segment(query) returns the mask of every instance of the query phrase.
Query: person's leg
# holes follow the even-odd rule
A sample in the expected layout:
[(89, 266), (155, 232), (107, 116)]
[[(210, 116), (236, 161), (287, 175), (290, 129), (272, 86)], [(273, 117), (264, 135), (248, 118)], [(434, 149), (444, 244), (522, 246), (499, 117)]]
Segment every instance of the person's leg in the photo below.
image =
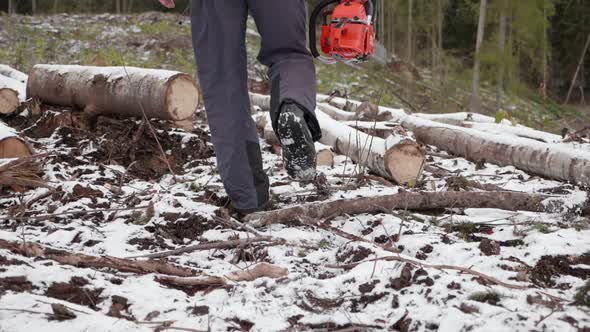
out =
[(218, 168), (225, 188), (235, 207), (244, 212), (257, 210), (267, 204), (269, 199), (269, 187), (268, 178), (262, 168), (262, 161), (259, 140), (254, 122), (250, 116), (250, 105), (247, 87), (247, 67), (245, 41), (247, 10), (246, 0), (192, 0), (192, 27), (193, 43), (198, 69), (198, 74), (217, 158)]
[[(306, 44), (307, 18), (304, 0), (247, 0), (248, 4), (262, 38), (261, 50), (257, 60), (269, 67), (269, 74), (271, 81), (271, 117), (273, 126), (283, 146), (286, 167), (290, 174), (304, 179), (309, 176), (296, 172), (300, 169), (304, 173), (311, 174), (315, 173), (315, 152), (312, 142), (321, 139), (321, 130), (314, 113), (316, 105), (316, 74), (312, 56), (308, 50)], [(303, 123), (303, 129), (298, 129)]]

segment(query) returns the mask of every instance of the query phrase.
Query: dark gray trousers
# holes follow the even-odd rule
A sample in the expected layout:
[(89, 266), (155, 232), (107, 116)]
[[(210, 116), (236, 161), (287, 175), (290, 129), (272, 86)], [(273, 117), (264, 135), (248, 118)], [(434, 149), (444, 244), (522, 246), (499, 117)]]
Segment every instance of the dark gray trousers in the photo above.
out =
[(235, 207), (244, 211), (255, 210), (265, 205), (269, 198), (269, 181), (263, 170), (259, 142), (255, 125), (250, 115), (250, 106), (247, 85), (247, 59), (245, 43), (246, 23), (248, 12), (253, 16), (262, 38), (261, 50), (257, 60), (268, 67), (272, 86), (271, 117), (275, 127), (281, 105), (286, 102), (297, 103), (306, 113), (306, 119), (315, 140), (320, 139), (321, 132), (314, 113), (316, 102), (316, 86), (315, 67), (310, 54), (306, 47), (306, 13), (304, 0), (192, 0), (192, 27), (193, 43), (198, 69), (198, 74), (218, 162), (218, 168), (225, 188)]

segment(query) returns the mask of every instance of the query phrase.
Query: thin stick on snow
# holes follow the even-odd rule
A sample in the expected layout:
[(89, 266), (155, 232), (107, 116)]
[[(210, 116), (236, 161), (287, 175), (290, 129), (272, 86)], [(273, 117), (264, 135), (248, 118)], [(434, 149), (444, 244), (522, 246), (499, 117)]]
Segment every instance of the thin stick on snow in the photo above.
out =
[(26, 220), (33, 220), (38, 221), (51, 219), (57, 217), (76, 214), (90, 214), (104, 212), (117, 212), (126, 211), (141, 210), (149, 208), (148, 206), (142, 206), (140, 207), (117, 208), (109, 209), (83, 210), (65, 212), (52, 214), (38, 215), (33, 216), (11, 217), (4, 217), (0, 218), (0, 221), (13, 220), (19, 221)]
[(510, 289), (524, 290), (530, 288), (530, 286), (512, 284), (506, 283), (492, 276), (464, 267), (449, 265), (444, 265), (428, 264), (400, 256), (388, 256), (347, 264), (330, 264), (324, 265), (328, 268), (341, 269), (350, 269), (367, 262), (374, 262), (375, 260), (388, 261), (395, 261), (407, 263), (424, 268), (429, 268), (441, 270), (454, 270), (476, 276), (493, 283)]

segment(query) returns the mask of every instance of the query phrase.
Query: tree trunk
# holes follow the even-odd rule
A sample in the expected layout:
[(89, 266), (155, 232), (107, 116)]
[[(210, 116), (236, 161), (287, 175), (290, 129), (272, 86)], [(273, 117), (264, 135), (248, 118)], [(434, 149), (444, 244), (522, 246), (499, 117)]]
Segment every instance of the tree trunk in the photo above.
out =
[(502, 108), (502, 96), (504, 88), (503, 86), (505, 65), (504, 66), (505, 60), (506, 29), (507, 23), (507, 2), (504, 0), (502, 0), (500, 4), (500, 21), (498, 43), (498, 51), (499, 55), (498, 57), (499, 63), (497, 75), (497, 84), (496, 99), (497, 109), (499, 112)]
[(549, 209), (544, 203), (549, 197), (544, 195), (510, 192), (425, 192), (415, 193), (405, 192), (392, 195), (366, 197), (350, 199), (345, 199), (329, 202), (321, 202), (306, 204), (279, 210), (254, 213), (245, 217), (246, 221), (256, 226), (262, 226), (274, 223), (283, 223), (297, 220), (301, 218), (309, 218), (317, 220), (349, 214), (376, 213), (394, 209), (416, 211), (424, 211), (450, 208), (491, 208), (515, 211), (550, 212), (562, 212), (560, 206), (553, 206), (555, 210)]
[(490, 134), (471, 129), (446, 125), (417, 118), (408, 115), (401, 123), (406, 127), (411, 128), (417, 140), (422, 143), (432, 145), (444, 150), (473, 161), (480, 162), (484, 161), (503, 166), (513, 166), (522, 170), (556, 180), (566, 181), (585, 186), (590, 186), (590, 152), (561, 147), (532, 140), (510, 136)]
[(590, 45), (590, 33), (589, 33), (579, 62), (573, 78), (566, 98), (565, 104), (568, 104), (578, 76), (582, 66), (584, 62), (585, 56)]
[[(319, 121), (322, 125), (322, 136), (321, 143), (332, 147), (336, 152), (347, 156), (360, 165), (383, 177), (393, 180), (401, 184), (415, 183), (421, 175), (424, 166), (425, 155), (423, 150), (410, 136), (398, 137), (399, 143), (387, 146), (385, 140), (378, 137), (374, 137), (352, 128), (338, 121), (352, 121), (359, 118), (355, 113), (343, 111), (327, 104), (320, 103), (316, 112)], [(270, 97), (250, 93), (251, 104), (263, 110), (268, 110), (270, 106)], [(379, 113), (388, 114), (388, 111)], [(322, 110), (327, 111), (326, 115)], [(356, 107), (360, 107), (361, 102)]]
[(96, 67), (36, 65), (32, 70), (28, 80), (27, 89), (27, 96), (39, 98), (44, 103), (81, 109), (90, 117), (102, 114), (135, 117), (156, 118), (166, 120), (179, 121), (189, 119), (197, 109), (198, 101), (198, 91), (195, 82), (189, 75), (177, 72), (170, 71), (125, 67)]
[(115, 0), (116, 4), (116, 12), (119, 16), (121, 13), (121, 0)]
[(408, 22), (407, 43), (407, 61), (408, 63), (412, 63), (413, 51), (412, 49), (413, 45), (413, 30), (412, 32), (413, 26), (413, 0), (408, 0)]
[(15, 0), (8, 0), (8, 14), (10, 15), (15, 14)]
[(36, 0), (32, 0), (32, 14), (34, 17), (37, 13), (37, 2)]
[(27, 157), (33, 155), (33, 150), (31, 146), (23, 139), (19, 137), (17, 133), (11, 128), (7, 126), (2, 122), (0, 120), (0, 159), (9, 158), (14, 158)]
[(393, 180), (400, 184), (415, 184), (421, 176), (425, 163), (425, 154), (423, 150), (415, 141), (408, 137), (398, 137), (396, 142), (387, 147), (385, 140), (361, 132), (337, 121), (321, 111), (316, 110), (317, 119), (322, 125), (322, 136), (321, 143), (332, 146), (337, 153), (347, 156), (362, 167), (366, 167), (373, 172), (385, 178)]
[(470, 110), (474, 112), (479, 112), (481, 105), (481, 101), (479, 97), (480, 73), (480, 52), (483, 41), (485, 29), (485, 20), (487, 4), (487, 0), (480, 0), (480, 4), (479, 19), (475, 53), (474, 56), (473, 81), (472, 86), (472, 92), (470, 100)]
[(24, 100), (25, 94), (24, 84), (11, 78), (5, 76), (0, 74), (0, 114), (9, 114), (15, 112), (20, 104), (21, 100)]
[(18, 81), (21, 83), (26, 83), (27, 79), (27, 75), (7, 65), (4, 65), (0, 64), (0, 75), (2, 75)]

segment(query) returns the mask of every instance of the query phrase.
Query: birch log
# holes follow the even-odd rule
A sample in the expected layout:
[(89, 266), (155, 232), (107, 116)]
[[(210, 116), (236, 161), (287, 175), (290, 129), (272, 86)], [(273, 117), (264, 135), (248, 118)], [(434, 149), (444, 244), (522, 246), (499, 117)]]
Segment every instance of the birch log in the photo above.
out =
[(28, 76), (24, 73), (17, 70), (7, 65), (1, 64), (0, 65), (0, 75), (2, 75), (13, 79), (23, 84), (27, 84), (26, 83)]
[(506, 135), (496, 135), (469, 128), (448, 125), (423, 119), (409, 115), (400, 110), (386, 109), (392, 112), (395, 118), (406, 128), (412, 130), (417, 140), (422, 143), (435, 146), (441, 149), (473, 161), (483, 161), (502, 166), (513, 166), (524, 171), (540, 175), (547, 178), (569, 182), (584, 186), (590, 186), (590, 152), (542, 142), (530, 139)]
[(89, 116), (95, 116), (101, 114), (134, 117), (143, 117), (144, 112), (148, 118), (156, 118), (166, 120), (179, 121), (190, 119), (197, 108), (199, 96), (195, 81), (188, 75), (179, 72), (128, 67), (95, 67), (44, 65), (36, 65), (31, 71), (27, 85), (27, 96), (39, 98), (44, 103), (81, 109)]
[[(460, 127), (437, 122), (407, 114), (403, 110), (384, 107), (380, 107), (381, 111), (386, 111), (392, 114), (394, 120), (400, 123), (404, 127), (412, 131), (418, 141), (438, 148), (473, 161), (484, 161), (502, 166), (513, 166), (519, 169), (548, 178), (584, 186), (590, 186), (590, 152), (561, 145), (541, 142), (537, 139), (532, 139), (510, 135), (500, 135), (469, 128)], [(546, 133), (540, 136), (541, 132), (532, 130), (523, 132), (527, 135), (531, 134), (544, 140), (554, 141), (556, 136)], [(338, 106), (343, 105), (344, 101), (339, 99), (335, 99), (331, 102)], [(478, 129), (487, 124), (482, 123), (473, 127)], [(356, 105), (361, 104), (357, 100)]]
[(27, 157), (32, 155), (33, 151), (32, 147), (11, 128), (6, 125), (0, 121), (0, 159), (9, 158), (14, 158)]
[(425, 164), (425, 154), (421, 147), (414, 141), (408, 138), (401, 138), (397, 143), (387, 148), (385, 139), (366, 134), (350, 127), (332, 118), (320, 110), (316, 110), (316, 115), (322, 128), (322, 138), (320, 142), (333, 147), (337, 153), (348, 156), (356, 163), (369, 169), (374, 173), (401, 184), (415, 183), (419, 179)]
[[(385, 178), (390, 179), (400, 184), (415, 183), (421, 176), (425, 163), (425, 154), (421, 146), (409, 137), (401, 138), (397, 144), (386, 148), (386, 143), (384, 139), (366, 134), (338, 121), (353, 121), (356, 117), (355, 113), (341, 110), (321, 102), (315, 112), (322, 129), (322, 136), (321, 143), (332, 147), (336, 153), (348, 156), (356, 163)], [(251, 104), (265, 110), (270, 108), (270, 97), (250, 93)], [(258, 126), (262, 125), (257, 119)], [(322, 111), (327, 110), (329, 115)]]
[(0, 114), (9, 114), (15, 112), (20, 104), (21, 100), (24, 100), (24, 92), (25, 94), (24, 84), (18, 81), (8, 77), (0, 74)]

